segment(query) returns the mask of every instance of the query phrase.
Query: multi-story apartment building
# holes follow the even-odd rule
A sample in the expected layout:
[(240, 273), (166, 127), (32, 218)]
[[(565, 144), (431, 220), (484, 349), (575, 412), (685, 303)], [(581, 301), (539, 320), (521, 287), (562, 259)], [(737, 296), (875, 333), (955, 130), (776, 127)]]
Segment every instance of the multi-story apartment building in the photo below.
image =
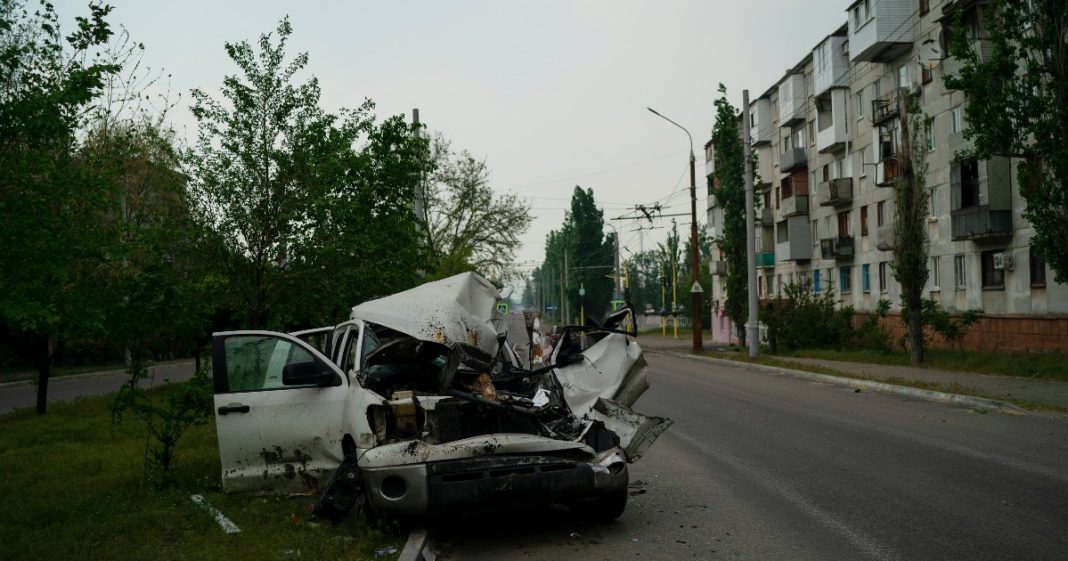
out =
[[(905, 93), (917, 94), (927, 121), (922, 137), (928, 148), (926, 184), (931, 193), (928, 227), (930, 275), (925, 294), (952, 312), (981, 307), (987, 316), (971, 333), (967, 342), (989, 348), (1068, 351), (1068, 286), (1056, 283), (1047, 268), (1028, 248), (1034, 229), (1021, 215), (1026, 203), (1020, 196), (1014, 162), (1003, 158), (977, 160), (962, 133), (967, 128), (964, 93), (945, 89), (942, 76), (959, 68), (947, 46), (948, 28), (961, 18), (980, 53), (988, 47), (982, 25), (987, 2), (972, 0), (857, 0), (847, 7), (846, 22), (821, 40), (778, 81), (750, 103), (751, 141), (756, 160), (758, 294), (762, 300), (778, 298), (788, 283), (807, 283), (814, 292), (833, 291), (841, 306), (852, 306), (861, 313), (874, 311), (880, 299), (887, 299), (900, 310), (900, 287), (893, 277), (894, 187), (900, 175), (902, 100)], [(713, 337), (727, 342), (732, 328), (722, 314), (724, 297), (721, 281), (712, 287)], [(723, 222), (713, 196), (709, 195), (708, 220), (712, 228)], [(714, 155), (706, 145), (706, 171), (714, 170)], [(713, 274), (726, 270), (713, 253)]]

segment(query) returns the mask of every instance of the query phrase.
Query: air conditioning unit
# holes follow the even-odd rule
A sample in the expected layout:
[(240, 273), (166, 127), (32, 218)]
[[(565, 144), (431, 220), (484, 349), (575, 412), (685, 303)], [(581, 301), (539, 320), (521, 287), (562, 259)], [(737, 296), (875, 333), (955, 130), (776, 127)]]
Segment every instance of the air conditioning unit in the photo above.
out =
[(993, 254), (993, 263), (994, 269), (1011, 271), (1013, 268), (1013, 259), (1011, 254), (1007, 254), (1003, 252)]

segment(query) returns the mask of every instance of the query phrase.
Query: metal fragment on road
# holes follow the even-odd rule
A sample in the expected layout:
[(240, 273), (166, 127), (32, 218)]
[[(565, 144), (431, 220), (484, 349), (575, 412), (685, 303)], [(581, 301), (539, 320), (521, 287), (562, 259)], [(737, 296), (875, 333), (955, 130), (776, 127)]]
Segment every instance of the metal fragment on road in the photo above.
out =
[(236, 534), (241, 532), (240, 528), (220, 511), (207, 502), (205, 498), (199, 494), (195, 494), (190, 497), (194, 503), (208, 511), (226, 534)]

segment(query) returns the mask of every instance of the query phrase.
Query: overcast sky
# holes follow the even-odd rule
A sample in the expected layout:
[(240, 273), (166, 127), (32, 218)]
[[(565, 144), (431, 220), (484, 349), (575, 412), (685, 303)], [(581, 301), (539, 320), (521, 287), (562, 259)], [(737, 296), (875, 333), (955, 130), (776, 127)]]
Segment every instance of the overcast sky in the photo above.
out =
[[(688, 186), (686, 134), (645, 110), (649, 105), (688, 128), (694, 137), (699, 188), (703, 178), (703, 145), (712, 130), (717, 83), (724, 82), (734, 105), (739, 106), (743, 87), (755, 98), (845, 20), (846, 0), (808, 0), (504, 1), (420, 1), (340, 2), (107, 0), (115, 9), (109, 21), (126, 27), (134, 39), (145, 44), (145, 63), (172, 75), (170, 88), (184, 97), (171, 120), (192, 139), (194, 123), (187, 106), (191, 87), (216, 92), (224, 76), (237, 70), (223, 51), (224, 41), (254, 40), (288, 14), (294, 27), (290, 52), (309, 52), (308, 73), (319, 77), (326, 108), (355, 107), (368, 97), (376, 102), (379, 117), (420, 109), (422, 121), (453, 140), (454, 147), (465, 148), (488, 161), (495, 190), (517, 192), (533, 204), (535, 219), (517, 259), (525, 269), (538, 263), (543, 255), (545, 234), (561, 224), (574, 185), (592, 188), (607, 217), (620, 216), (637, 204), (664, 201), (665, 213), (689, 212), (688, 193), (675, 188)], [(626, 249), (637, 253), (641, 241), (634, 222), (617, 222)], [(85, 1), (59, 1), (56, 6), (64, 20), (85, 12)], [(664, 238), (664, 228), (645, 232), (645, 248)], [(698, 189), (699, 222), (705, 221), (703, 189)], [(681, 217), (680, 229), (688, 228), (689, 218)]]

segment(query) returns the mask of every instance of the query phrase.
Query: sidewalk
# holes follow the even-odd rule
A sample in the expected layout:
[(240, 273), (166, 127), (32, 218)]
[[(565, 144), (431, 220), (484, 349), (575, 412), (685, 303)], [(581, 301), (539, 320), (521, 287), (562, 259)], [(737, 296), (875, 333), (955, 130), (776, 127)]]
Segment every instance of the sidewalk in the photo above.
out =
[[(968, 395), (975, 395), (1013, 402), (1028, 402), (1055, 406), (1068, 409), (1068, 383), (1044, 379), (938, 370), (905, 366), (870, 364), (818, 359), (764, 355), (785, 362), (833, 370), (849, 376), (888, 383), (918, 383), (945, 392)], [(639, 343), (646, 349), (688, 353), (691, 349), (692, 341), (690, 337), (683, 338), (681, 334), (677, 340), (670, 337), (650, 336), (639, 337)], [(704, 347), (706, 351), (721, 351), (726, 359), (732, 354), (728, 347), (720, 345), (713, 346), (706, 341)]]

